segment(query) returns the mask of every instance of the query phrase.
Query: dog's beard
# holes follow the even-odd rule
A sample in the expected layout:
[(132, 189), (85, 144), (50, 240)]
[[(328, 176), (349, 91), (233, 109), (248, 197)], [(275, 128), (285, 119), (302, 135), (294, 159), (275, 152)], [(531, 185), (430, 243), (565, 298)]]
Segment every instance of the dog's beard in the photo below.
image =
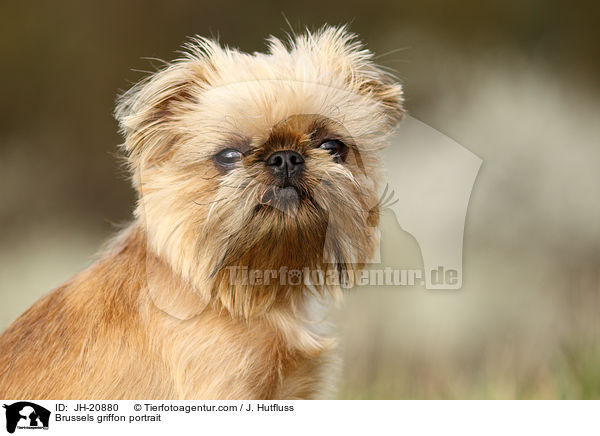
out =
[(275, 188), (267, 190), (267, 194), (262, 194), (259, 201), (248, 204), (242, 220), (237, 217), (221, 220), (231, 226), (225, 238), (220, 259), (215, 266), (215, 271), (232, 266), (242, 266), (251, 268), (272, 269), (283, 267), (297, 269), (317, 267), (325, 260), (324, 247), (329, 221), (329, 212), (310, 196), (302, 196), (293, 188)]

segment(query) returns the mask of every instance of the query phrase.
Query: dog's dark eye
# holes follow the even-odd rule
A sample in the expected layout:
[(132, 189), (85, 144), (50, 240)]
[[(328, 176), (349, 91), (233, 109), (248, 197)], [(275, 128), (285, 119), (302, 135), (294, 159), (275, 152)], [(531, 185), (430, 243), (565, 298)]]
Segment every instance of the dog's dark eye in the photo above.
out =
[(345, 161), (347, 154), (348, 149), (346, 145), (342, 142), (338, 140), (327, 140), (320, 144), (319, 148), (323, 149), (329, 152), (332, 156), (336, 162), (341, 162)]
[(236, 149), (230, 148), (221, 151), (214, 156), (215, 162), (219, 165), (226, 168), (230, 168), (234, 166), (236, 162), (242, 159), (243, 155), (241, 151)]

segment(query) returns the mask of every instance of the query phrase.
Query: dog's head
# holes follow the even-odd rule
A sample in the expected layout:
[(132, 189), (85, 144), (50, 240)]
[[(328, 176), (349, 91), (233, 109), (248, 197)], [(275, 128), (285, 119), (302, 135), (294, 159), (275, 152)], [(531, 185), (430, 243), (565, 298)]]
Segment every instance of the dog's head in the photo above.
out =
[(403, 113), (401, 87), (372, 62), (372, 55), (343, 28), (328, 28), (293, 38), (287, 43), (270, 37), (268, 53), (246, 54), (201, 38), (188, 45), (186, 55), (132, 88), (121, 97), (116, 112), (125, 138), (124, 147), (139, 196), (136, 216), (144, 222), (150, 248), (199, 291), (208, 294), (236, 315), (259, 313), (294, 291), (281, 290), (280, 282), (250, 286), (231, 282), (231, 266), (262, 270), (318, 268), (331, 264), (342, 275), (349, 274), (371, 255), (376, 244), (378, 160), (376, 153)]

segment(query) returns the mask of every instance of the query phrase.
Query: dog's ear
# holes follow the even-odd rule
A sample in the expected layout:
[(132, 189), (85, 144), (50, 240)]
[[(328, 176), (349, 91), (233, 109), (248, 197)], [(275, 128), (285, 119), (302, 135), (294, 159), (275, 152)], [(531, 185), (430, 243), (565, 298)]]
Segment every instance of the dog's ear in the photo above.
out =
[[(373, 103), (380, 106), (381, 112), (388, 126), (393, 128), (404, 116), (402, 87), (393, 76), (375, 63), (373, 53), (364, 47), (355, 34), (349, 32), (346, 26), (336, 27), (326, 26), (314, 33), (307, 32), (292, 39), (290, 45), (290, 52), (304, 55), (308, 54), (319, 65), (324, 65), (323, 71), (333, 71), (344, 80), (344, 88), (371, 99)], [(273, 37), (270, 41), (271, 52), (275, 52), (284, 48), (283, 43)]]
[(125, 142), (121, 146), (127, 156), (128, 162), (133, 171), (159, 163), (163, 159), (167, 158), (172, 147), (186, 133), (178, 121), (196, 102), (200, 92), (207, 86), (207, 73), (211, 67), (211, 56), (219, 48), (217, 44), (208, 40), (197, 40), (194, 45), (188, 45), (195, 48), (181, 59), (169, 64), (164, 68), (146, 78), (118, 97), (115, 115)]

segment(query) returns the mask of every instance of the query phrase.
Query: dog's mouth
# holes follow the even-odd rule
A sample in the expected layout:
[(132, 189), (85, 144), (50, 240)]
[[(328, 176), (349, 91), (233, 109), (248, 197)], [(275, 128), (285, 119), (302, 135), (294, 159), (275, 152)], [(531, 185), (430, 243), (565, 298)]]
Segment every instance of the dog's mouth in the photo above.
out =
[(284, 211), (291, 211), (296, 210), (309, 198), (309, 194), (303, 189), (294, 185), (289, 184), (282, 186), (272, 185), (263, 193), (257, 206), (258, 209), (267, 208), (272, 208)]

